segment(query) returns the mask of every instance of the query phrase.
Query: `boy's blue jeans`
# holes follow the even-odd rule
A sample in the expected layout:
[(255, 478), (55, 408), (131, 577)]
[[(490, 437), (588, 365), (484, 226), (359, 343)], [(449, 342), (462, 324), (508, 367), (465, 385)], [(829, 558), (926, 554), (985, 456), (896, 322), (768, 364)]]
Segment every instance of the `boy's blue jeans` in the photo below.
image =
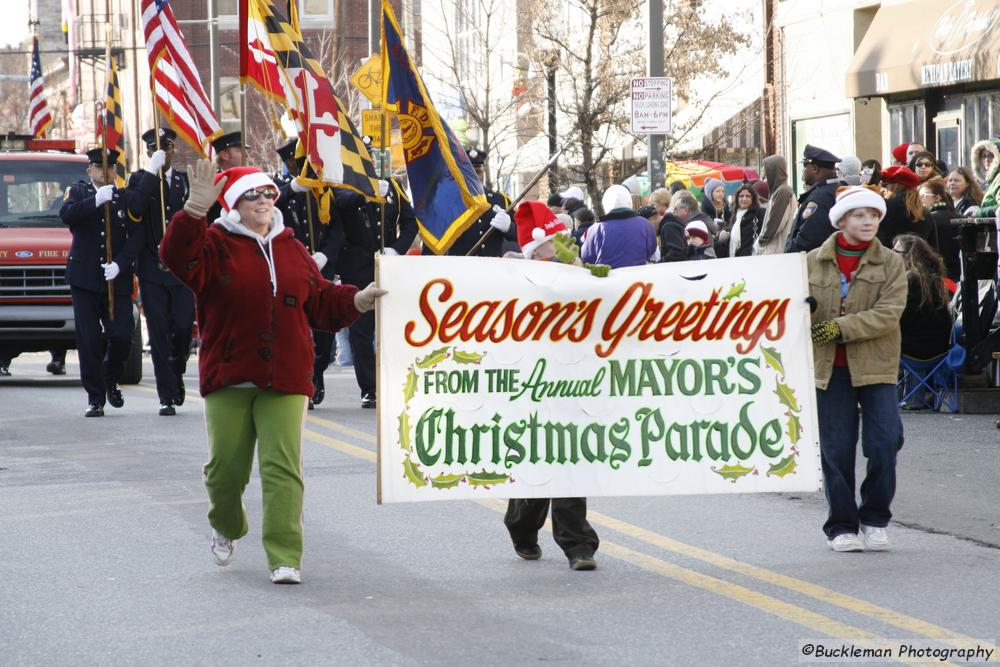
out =
[[(903, 442), (902, 426), (897, 405), (897, 392), (895, 384), (881, 384), (853, 387), (848, 368), (835, 366), (827, 389), (817, 391), (820, 444), (825, 493), (830, 513), (823, 529), (829, 540), (843, 533), (858, 533), (859, 524), (881, 527), (887, 526), (891, 518), (890, 506), (895, 490), (896, 455)], [(867, 460), (867, 472), (860, 489), (861, 501), (860, 508), (855, 499), (855, 467), (859, 422), (861, 427), (862, 452)]]

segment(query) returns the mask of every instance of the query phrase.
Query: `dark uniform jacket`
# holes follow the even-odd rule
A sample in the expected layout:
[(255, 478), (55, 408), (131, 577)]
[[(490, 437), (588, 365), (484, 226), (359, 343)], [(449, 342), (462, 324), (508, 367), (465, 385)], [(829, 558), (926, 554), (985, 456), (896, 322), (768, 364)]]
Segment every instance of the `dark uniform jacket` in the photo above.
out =
[[(136, 270), (141, 280), (163, 285), (181, 285), (182, 283), (161, 264), (158, 251), (164, 232), (160, 199), (161, 190), (158, 176), (156, 180), (152, 197), (143, 216), (139, 231), (142, 238), (136, 265)], [(163, 191), (165, 198), (165, 207), (167, 225), (175, 213), (181, 210), (189, 195), (189, 181), (186, 173), (175, 169), (170, 169), (169, 182), (164, 174)], [(148, 172), (138, 170), (130, 176), (129, 187), (135, 189)]]
[(321, 222), (316, 200), (311, 192), (297, 193), (291, 187), (292, 177), (281, 175), (272, 176), (279, 188), (279, 196), (274, 205), (281, 211), (284, 224), (293, 230), (296, 239), (300, 241), (310, 253), (321, 252), (327, 257), (327, 262), (321, 272), (326, 279), (330, 280), (334, 278), (338, 255), (344, 240), (343, 226), (344, 210), (335, 199), (331, 207), (331, 216), (329, 222), (325, 224)]
[(829, 212), (835, 202), (837, 189), (847, 183), (837, 178), (831, 178), (813, 185), (799, 197), (799, 207), (793, 222), (793, 226), (786, 243), (785, 252), (807, 252), (820, 246), (836, 230), (830, 223)]
[[(506, 210), (511, 206), (511, 199), (502, 192), (486, 189), (485, 194), (490, 208), (465, 231), (454, 243), (446, 254), (450, 256), (465, 256), (491, 228), (490, 222), (496, 213), (491, 208), (496, 205)], [(511, 223), (507, 233), (501, 234), (498, 230), (493, 232), (487, 240), (476, 252), (476, 256), (489, 257), (500, 257), (503, 252), (503, 245), (505, 240), (517, 243), (517, 226), (511, 213)], [(429, 249), (425, 247), (422, 254), (433, 254)]]
[[(340, 203), (338, 210), (344, 210), (344, 242), (338, 260), (336, 271), (344, 282), (357, 285), (366, 285), (374, 279), (374, 254), (381, 249), (382, 212), (379, 204), (366, 201), (360, 195), (337, 189), (335, 193), (336, 201)], [(385, 197), (384, 228), (384, 245), (402, 255), (408, 251), (418, 231), (417, 221), (413, 208), (395, 179), (389, 181), (391, 186)]]
[[(72, 231), (72, 243), (67, 263), (66, 280), (73, 287), (103, 293), (107, 284), (101, 264), (106, 262), (104, 207), (95, 205), (96, 187), (90, 182), (80, 181), (66, 189), (59, 217)], [(157, 184), (157, 177), (145, 172), (145, 176), (140, 178), (135, 188), (116, 189), (110, 204), (111, 214), (111, 236), (112, 260), (118, 264), (120, 272), (114, 283), (115, 294), (132, 294), (134, 278), (134, 266), (142, 239), (139, 226)]]

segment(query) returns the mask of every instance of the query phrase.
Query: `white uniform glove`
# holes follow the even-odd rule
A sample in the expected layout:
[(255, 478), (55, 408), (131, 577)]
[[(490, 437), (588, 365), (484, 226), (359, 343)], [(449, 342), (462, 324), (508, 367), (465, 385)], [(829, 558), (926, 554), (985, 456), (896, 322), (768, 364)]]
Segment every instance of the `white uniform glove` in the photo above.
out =
[(293, 191), (297, 193), (304, 193), (309, 191), (308, 187), (298, 182), (297, 177), (291, 181), (290, 187)]
[(386, 290), (375, 287), (373, 282), (363, 289), (358, 291), (354, 296), (354, 305), (359, 312), (364, 313), (373, 310), (375, 306), (376, 299), (386, 294)]
[(390, 247), (386, 247), (384, 250), (384, 255), (389, 256), (398, 256), (399, 254), (394, 248)]
[(328, 257), (322, 252), (318, 251), (311, 255), (320, 271), (324, 268), (328, 261)]
[(165, 166), (166, 160), (166, 155), (164, 150), (157, 150), (151, 155), (146, 168), (146, 171), (156, 175)]
[(389, 191), (389, 183), (387, 180), (383, 180), (379, 179), (379, 191), (380, 197), (385, 197)]
[(493, 210), (495, 215), (490, 221), (490, 225), (502, 233), (507, 233), (511, 224), (511, 219), (508, 213), (498, 205), (494, 205)]
[(105, 185), (98, 188), (95, 195), (95, 205), (100, 206), (111, 201), (113, 197), (115, 186), (108, 184), (110, 185)]
[(109, 263), (102, 263), (101, 265), (104, 272), (105, 279), (109, 282), (115, 279), (120, 274), (120, 266), (115, 262), (113, 261)]

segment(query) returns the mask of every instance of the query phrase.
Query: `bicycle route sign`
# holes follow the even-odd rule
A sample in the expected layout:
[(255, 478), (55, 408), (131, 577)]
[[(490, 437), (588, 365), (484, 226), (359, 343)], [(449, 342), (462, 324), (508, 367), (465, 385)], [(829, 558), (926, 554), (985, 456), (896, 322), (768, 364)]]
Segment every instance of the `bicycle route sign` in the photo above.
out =
[(668, 77), (642, 77), (631, 79), (631, 131), (635, 134), (669, 134), (672, 130), (672, 80)]

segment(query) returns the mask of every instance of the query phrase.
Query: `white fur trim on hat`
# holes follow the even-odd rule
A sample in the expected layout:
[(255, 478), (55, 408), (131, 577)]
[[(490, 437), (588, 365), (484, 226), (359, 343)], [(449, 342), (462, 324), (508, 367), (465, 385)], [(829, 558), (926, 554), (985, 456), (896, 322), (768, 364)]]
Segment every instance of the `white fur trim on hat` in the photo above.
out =
[(838, 193), (836, 202), (830, 210), (829, 217), (832, 226), (836, 227), (841, 218), (851, 210), (861, 208), (871, 208), (880, 212), (879, 222), (885, 217), (886, 209), (886, 203), (882, 196), (868, 188), (861, 186), (852, 186)]
[(232, 209), (235, 205), (238, 199), (245, 193), (253, 189), (260, 187), (269, 187), (276, 188), (274, 181), (266, 174), (262, 172), (252, 172), (241, 177), (231, 184), (228, 183), (223, 194), (223, 198), (228, 208)]
[(632, 195), (624, 185), (616, 184), (609, 187), (605, 192), (602, 198), (602, 206), (605, 214), (616, 209), (632, 209)]

